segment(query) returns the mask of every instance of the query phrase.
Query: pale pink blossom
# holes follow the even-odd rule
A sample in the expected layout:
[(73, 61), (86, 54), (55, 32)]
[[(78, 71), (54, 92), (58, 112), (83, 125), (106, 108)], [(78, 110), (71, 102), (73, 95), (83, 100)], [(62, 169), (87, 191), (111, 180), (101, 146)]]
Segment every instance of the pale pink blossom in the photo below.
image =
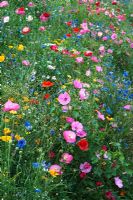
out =
[(130, 48), (133, 48), (133, 43), (131, 43), (130, 46)]
[(92, 56), (91, 59), (92, 61), (98, 63), (99, 61), (97, 57), (96, 56)]
[(114, 180), (115, 180), (115, 184), (120, 188), (123, 188), (123, 182), (119, 177), (115, 177)]
[(63, 136), (67, 143), (75, 143), (76, 141), (76, 136), (75, 132), (68, 130), (67, 130), (63, 132)]
[(91, 74), (91, 72), (89, 68), (86, 72), (86, 76), (90, 76)]
[(45, 31), (46, 29), (46, 27), (42, 26), (40, 27), (39, 28), (40, 31)]
[(83, 57), (77, 57), (76, 60), (77, 63), (83, 63), (84, 62)]
[(113, 40), (117, 39), (117, 34), (115, 33), (114, 32), (111, 36), (112, 41)]
[(30, 7), (34, 7), (36, 5), (32, 2), (29, 2), (28, 5)]
[(123, 108), (126, 110), (131, 110), (131, 105), (125, 105)]
[(27, 60), (23, 60), (22, 63), (24, 66), (30, 66), (30, 62)]
[(16, 111), (20, 109), (20, 105), (16, 103), (14, 103), (9, 100), (4, 104), (3, 112), (4, 111), (5, 112), (12, 111)]
[(98, 114), (98, 118), (102, 120), (105, 120), (105, 118), (103, 114), (99, 111), (96, 110), (97, 114)]
[(71, 123), (75, 121), (74, 119), (70, 117), (66, 117), (66, 122), (71, 124)]
[(51, 165), (49, 169), (49, 171), (55, 171), (56, 173), (56, 175), (60, 175), (64, 172), (62, 172), (62, 167), (56, 164), (52, 165)]
[(103, 70), (104, 69), (100, 66), (96, 66), (96, 71), (98, 72), (102, 72)]
[(0, 2), (0, 7), (7, 7), (9, 5), (8, 1), (4, 1)]
[(112, 49), (108, 49), (107, 52), (111, 54), (113, 53), (113, 50)]
[(80, 89), (79, 94), (80, 100), (86, 100), (88, 98), (89, 94), (86, 90), (87, 89)]

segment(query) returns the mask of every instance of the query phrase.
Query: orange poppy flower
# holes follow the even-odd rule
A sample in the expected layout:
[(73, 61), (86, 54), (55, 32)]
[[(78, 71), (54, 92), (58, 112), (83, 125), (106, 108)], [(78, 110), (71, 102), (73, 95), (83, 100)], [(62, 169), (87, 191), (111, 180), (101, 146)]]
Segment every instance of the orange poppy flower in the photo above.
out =
[(50, 81), (43, 81), (42, 83), (42, 87), (51, 87), (55, 84)]

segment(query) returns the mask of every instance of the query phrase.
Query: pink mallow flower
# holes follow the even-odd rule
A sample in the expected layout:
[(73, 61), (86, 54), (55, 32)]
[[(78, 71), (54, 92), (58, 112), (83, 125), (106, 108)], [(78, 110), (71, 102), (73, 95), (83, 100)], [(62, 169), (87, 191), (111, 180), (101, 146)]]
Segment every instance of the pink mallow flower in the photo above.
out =
[(100, 66), (96, 66), (96, 71), (98, 72), (102, 72), (103, 70), (104, 69)]
[(84, 62), (83, 57), (77, 57), (76, 60), (77, 63), (83, 63)]
[(89, 93), (85, 90), (87, 89), (80, 89), (79, 94), (80, 100), (84, 100), (88, 99)]
[(23, 60), (22, 63), (24, 66), (29, 66), (30, 64), (31, 63), (27, 60)]
[(12, 103), (9, 99), (4, 105), (3, 111), (5, 112), (12, 111), (16, 111), (20, 109), (20, 105), (16, 103)]
[(97, 114), (98, 114), (98, 118), (102, 120), (105, 120), (105, 118), (103, 114), (101, 114), (101, 112), (96, 110)]
[(83, 125), (78, 121), (74, 121), (73, 123), (72, 121), (71, 127), (73, 131), (79, 132), (83, 131)]
[(45, 31), (47, 29), (43, 26), (42, 26), (40, 27), (39, 28), (40, 31)]
[[(60, 175), (63, 173), (61, 169), (62, 169), (62, 167), (56, 164), (52, 165), (51, 165), (49, 169), (49, 172), (53, 172), (55, 173), (55, 176)], [(53, 174), (54, 173), (52, 173), (52, 174)]]
[(61, 105), (66, 105), (70, 103), (71, 99), (70, 95), (66, 92), (63, 93), (62, 93), (58, 96), (58, 100)]
[(79, 80), (74, 80), (73, 83), (74, 87), (78, 89), (80, 89), (84, 86), (83, 85)]
[(29, 2), (28, 5), (30, 7), (34, 7), (36, 5), (32, 2)]
[(63, 132), (63, 136), (67, 143), (75, 143), (76, 141), (76, 135), (73, 131), (67, 130)]
[(131, 105), (126, 105), (123, 107), (125, 110), (129, 110), (130, 112), (131, 108)]
[(117, 34), (115, 33), (114, 32), (111, 36), (112, 41), (113, 40), (117, 39)]
[(73, 158), (73, 156), (71, 154), (67, 153), (63, 153), (61, 158), (60, 161), (61, 162), (65, 162), (63, 163), (70, 164), (72, 162)]
[(85, 173), (89, 173), (92, 169), (92, 166), (87, 162), (83, 162), (85, 163), (81, 163), (80, 166), (80, 170)]
[(96, 56), (92, 56), (91, 59), (92, 61), (97, 63), (98, 62), (99, 62), (98, 58)]
[(123, 184), (122, 180), (118, 177), (115, 177), (114, 180), (115, 180), (115, 184), (120, 188), (123, 188)]
[(7, 7), (9, 5), (8, 1), (3, 1), (1, 2), (0, 3), (0, 8), (3, 7)]

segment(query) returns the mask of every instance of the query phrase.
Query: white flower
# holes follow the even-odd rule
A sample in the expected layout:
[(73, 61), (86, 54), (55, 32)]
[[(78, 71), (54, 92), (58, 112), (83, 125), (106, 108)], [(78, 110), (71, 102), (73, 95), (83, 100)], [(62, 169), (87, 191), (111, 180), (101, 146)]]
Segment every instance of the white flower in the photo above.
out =
[(47, 67), (48, 69), (55, 70), (56, 67), (51, 65), (48, 65)]
[(52, 76), (52, 80), (56, 80), (56, 77), (54, 76)]
[(9, 22), (10, 19), (9, 16), (5, 16), (4, 18), (3, 16), (3, 22), (5, 23)]
[(32, 22), (33, 18), (30, 14), (27, 18), (26, 16), (26, 21), (30, 22), (31, 20)]

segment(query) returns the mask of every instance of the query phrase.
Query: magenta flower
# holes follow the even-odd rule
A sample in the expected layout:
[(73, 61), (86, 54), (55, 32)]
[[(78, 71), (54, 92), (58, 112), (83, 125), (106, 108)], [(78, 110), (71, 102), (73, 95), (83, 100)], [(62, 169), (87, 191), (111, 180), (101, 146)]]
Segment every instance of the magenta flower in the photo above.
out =
[(126, 105), (123, 107), (125, 110), (129, 110), (130, 112), (131, 108), (131, 105)]
[(35, 6), (33, 2), (29, 2), (28, 5), (30, 7), (34, 7)]
[(60, 161), (61, 162), (65, 162), (63, 163), (70, 164), (72, 162), (73, 158), (73, 156), (72, 155), (68, 153), (64, 153), (61, 158)]
[(41, 31), (45, 31), (46, 29), (46, 27), (42, 26), (38, 29)]
[(66, 92), (63, 93), (62, 93), (58, 96), (58, 100), (61, 105), (66, 105), (70, 103), (71, 99), (70, 95)]
[(52, 165), (51, 165), (49, 169), (49, 172), (53, 172), (51, 171), (55, 172), (56, 175), (61, 175), (63, 173), (61, 169), (62, 169), (62, 167), (56, 164)]
[(74, 122), (74, 119), (70, 117), (66, 117), (66, 122), (72, 124), (70, 123)]
[(83, 131), (83, 126), (80, 122), (76, 121), (74, 121), (73, 123), (72, 121), (71, 127), (73, 131), (79, 132)]
[(114, 32), (111, 36), (112, 41), (113, 40), (117, 39), (117, 34), (115, 33)]
[(20, 109), (20, 105), (16, 103), (12, 103), (9, 99), (4, 105), (3, 111), (7, 112), (10, 111), (18, 111), (16, 110)]
[(31, 63), (27, 60), (23, 60), (22, 63), (24, 66), (29, 66), (30, 64)]
[(76, 141), (76, 135), (73, 131), (67, 130), (63, 132), (64, 139), (65, 139), (67, 143), (75, 143)]
[(81, 89), (83, 85), (82, 84), (79, 80), (74, 80), (73, 83), (74, 87), (78, 89)]
[(122, 180), (118, 177), (115, 177), (114, 180), (115, 180), (115, 184), (120, 188), (123, 188), (123, 184)]
[(83, 162), (85, 163), (81, 163), (80, 166), (80, 170), (85, 173), (89, 173), (91, 171), (92, 167), (88, 162)]
[(76, 60), (77, 63), (83, 63), (84, 62), (83, 57), (77, 57)]
[(24, 7), (23, 7), (16, 9), (16, 12), (15, 10), (16, 14), (20, 15), (24, 15), (25, 14), (25, 10)]
[(83, 130), (78, 132), (77, 131), (76, 135), (81, 138), (86, 137), (87, 133)]
[(133, 48), (133, 43), (131, 43), (130, 46), (130, 48)]
[(104, 115), (99, 112), (101, 111), (97, 111), (96, 109), (96, 111), (98, 114), (98, 118), (102, 120), (106, 120), (105, 119)]
[(8, 1), (4, 1), (0, 2), (0, 7), (7, 7), (9, 5)]
[(112, 49), (108, 49), (107, 52), (111, 54), (113, 53), (113, 50)]
[(96, 66), (96, 71), (98, 72), (102, 72), (103, 70), (104, 69), (100, 66)]
[(92, 56), (91, 59), (92, 61), (97, 63), (98, 62), (99, 62), (98, 58), (96, 56)]
[(87, 89), (80, 89), (79, 94), (80, 100), (86, 100), (88, 98), (89, 94), (86, 90)]

